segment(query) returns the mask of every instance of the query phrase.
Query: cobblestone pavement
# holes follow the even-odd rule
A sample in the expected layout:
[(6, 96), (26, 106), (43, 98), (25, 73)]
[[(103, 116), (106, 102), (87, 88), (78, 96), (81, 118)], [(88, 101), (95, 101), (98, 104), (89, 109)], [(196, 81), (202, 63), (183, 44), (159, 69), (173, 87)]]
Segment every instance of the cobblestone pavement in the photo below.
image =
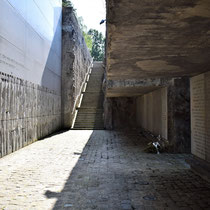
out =
[(189, 167), (184, 160), (189, 155), (161, 154), (149, 154), (142, 152), (146, 142), (144, 138), (134, 133), (127, 133), (108, 131), (86, 131), (72, 130), (67, 132), (61, 133), (37, 142), (10, 155), (0, 159), (0, 209), (11, 210), (19, 210), (71, 209), (104, 209), (108, 210), (129, 209), (142, 209), (146, 210), (155, 209), (210, 209), (210, 184), (206, 182), (189, 170)]

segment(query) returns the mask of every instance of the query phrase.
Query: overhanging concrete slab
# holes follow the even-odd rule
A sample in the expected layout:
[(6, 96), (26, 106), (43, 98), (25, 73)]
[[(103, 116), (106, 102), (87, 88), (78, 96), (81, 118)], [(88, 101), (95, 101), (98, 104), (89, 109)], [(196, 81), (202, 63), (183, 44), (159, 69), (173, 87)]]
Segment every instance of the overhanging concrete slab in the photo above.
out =
[(172, 78), (144, 78), (144, 79), (116, 80), (107, 80), (106, 83), (106, 97), (128, 97), (139, 96), (150, 92), (163, 87), (167, 87), (173, 80)]
[(180, 1), (156, 0), (143, 0), (139, 1), (135, 0), (107, 0), (107, 79), (113, 80), (126, 79), (135, 79), (161, 77), (168, 77), (191, 76), (208, 71), (210, 67), (210, 0), (184, 0)]

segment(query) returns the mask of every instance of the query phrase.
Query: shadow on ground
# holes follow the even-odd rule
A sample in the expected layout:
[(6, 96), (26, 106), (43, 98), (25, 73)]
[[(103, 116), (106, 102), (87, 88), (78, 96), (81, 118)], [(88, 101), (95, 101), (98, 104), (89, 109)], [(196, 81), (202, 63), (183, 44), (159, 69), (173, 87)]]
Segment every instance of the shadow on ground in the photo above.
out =
[(97, 131), (93, 132), (81, 154), (76, 152), (73, 154), (80, 156), (77, 163), (68, 178), (62, 191), (58, 193), (46, 191), (45, 195), (49, 198), (58, 198), (54, 206), (53, 210), (62, 209), (110, 209), (108, 210), (123, 209), (209, 209), (210, 203), (210, 184), (206, 182), (192, 172), (189, 167), (185, 162), (185, 158), (189, 155), (163, 154), (148, 154), (143, 151), (147, 142), (143, 137), (135, 133), (131, 132)]

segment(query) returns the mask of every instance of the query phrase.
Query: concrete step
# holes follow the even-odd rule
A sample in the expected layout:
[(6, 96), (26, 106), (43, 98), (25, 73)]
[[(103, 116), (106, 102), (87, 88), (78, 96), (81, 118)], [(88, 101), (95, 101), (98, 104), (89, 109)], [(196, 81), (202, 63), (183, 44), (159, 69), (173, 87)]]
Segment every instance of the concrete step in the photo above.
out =
[(85, 121), (83, 120), (92, 121), (99, 121), (103, 120), (103, 116), (96, 116), (98, 117), (94, 116), (88, 116), (86, 115), (82, 116), (84, 115), (81, 115), (77, 116), (76, 122), (77, 121), (82, 121), (80, 120)]
[(76, 109), (81, 113), (84, 112), (97, 113), (103, 113), (103, 109), (101, 108), (87, 108), (81, 107)]
[(104, 128), (104, 125), (102, 124), (93, 124), (95, 123), (91, 124), (90, 123), (88, 124), (76, 124), (75, 122), (74, 128), (85, 128), (83, 127), (90, 128), (95, 128), (93, 127), (97, 128), (101, 127), (99, 128)]
[(75, 125), (73, 126), (103, 126), (103, 121), (99, 122), (88, 122), (85, 121), (81, 122), (75, 122)]
[(81, 119), (76, 119), (75, 123), (99, 123), (103, 122), (103, 118), (96, 119), (92, 118), (94, 119), (85, 119), (79, 118)]
[(102, 67), (102, 63), (101, 62), (97, 63), (94, 62), (94, 66), (92, 71), (87, 82), (87, 84), (85, 92), (83, 92), (83, 96), (81, 104), (82, 105), (78, 108), (77, 109), (78, 111), (74, 126), (74, 129), (104, 129), (103, 112), (103, 107), (104, 95), (102, 89), (102, 84), (103, 80), (104, 70)]
[(77, 116), (81, 116), (80, 115), (84, 117), (85, 116), (93, 116), (97, 117), (98, 116), (102, 116), (103, 114), (103, 112), (81, 112), (79, 111), (77, 115)]
[(76, 127), (74, 128), (72, 129), (74, 130), (104, 130), (104, 127)]
[(79, 119), (84, 120), (99, 120), (103, 119), (103, 115), (101, 114), (97, 115), (91, 114), (92, 115), (83, 114), (79, 114), (81, 115), (77, 115), (77, 119), (75, 120), (81, 120)]
[(89, 126), (93, 127), (94, 126), (102, 126), (102, 128), (104, 124), (103, 121), (99, 122), (87, 122), (83, 121), (85, 122), (75, 122), (74, 126), (87, 126), (85, 127)]

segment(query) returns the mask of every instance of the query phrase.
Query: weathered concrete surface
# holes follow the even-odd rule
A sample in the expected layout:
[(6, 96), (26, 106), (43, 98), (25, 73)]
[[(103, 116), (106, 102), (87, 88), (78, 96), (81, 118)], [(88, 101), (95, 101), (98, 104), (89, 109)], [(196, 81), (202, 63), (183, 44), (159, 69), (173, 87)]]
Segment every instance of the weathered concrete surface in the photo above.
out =
[(4, 156), (21, 148), (61, 128), (61, 34), (62, 4), (61, 0), (29, 1), (22, 1), (4, 0), (0, 2), (0, 157)]
[(166, 88), (161, 88), (161, 89), (153, 91), (154, 92), (149, 93), (137, 98), (136, 103), (136, 114), (137, 126), (144, 129), (149, 131), (152, 133), (157, 136), (160, 134), (161, 138), (168, 139), (168, 109), (167, 104), (168, 106), (168, 100), (167, 93), (168, 89)]
[(119, 97), (117, 98), (113, 97), (111, 98), (106, 98), (104, 102), (104, 120), (105, 128), (108, 129), (117, 129), (115, 130), (122, 129), (131, 129), (136, 128), (136, 98), (134, 97)]
[(89, 71), (92, 66), (92, 59), (84, 40), (82, 33), (79, 27), (79, 25), (74, 13), (73, 8), (63, 8), (63, 16), (62, 39), (62, 94), (63, 126), (67, 128), (71, 128), (77, 104), (78, 104), (82, 89), (85, 82), (85, 79)]
[(95, 131), (74, 131), (72, 130), (37, 142), (4, 158), (0, 159), (0, 209), (11, 210), (35, 210), (40, 209), (45, 210), (52, 209), (56, 210), (61, 209), (96, 209), (113, 210), (118, 209), (159, 210), (172, 209), (176, 210), (183, 209), (209, 209), (210, 203), (210, 185), (192, 172), (184, 160), (191, 155), (160, 154), (160, 155), (143, 153), (146, 143), (145, 139), (135, 133), (125, 132)]
[(143, 95), (158, 89), (162, 87), (165, 87), (169, 85), (172, 79), (170, 78), (147, 78), (143, 79), (137, 79), (113, 80), (106, 80), (105, 87), (106, 87), (105, 91), (106, 93), (106, 97), (127, 97), (138, 96)]
[(0, 158), (23, 147), (43, 137), (52, 133), (61, 128), (61, 96), (55, 93), (56, 92), (40, 86), (18, 78), (8, 75), (4, 74), (0, 72)]
[(190, 152), (191, 144), (191, 140), (190, 119), (190, 83), (189, 78), (185, 77), (187, 78), (174, 79), (171, 84), (168, 88), (168, 138), (170, 142), (173, 147), (174, 152), (185, 152), (189, 153)]
[(104, 99), (104, 126), (107, 130), (111, 130), (113, 129), (112, 116), (113, 115), (112, 112), (112, 98), (106, 97)]
[(165, 77), (190, 76), (195, 75), (208, 70), (210, 65), (210, 41), (209, 36), (210, 32), (209, 28), (210, 24), (210, 0), (187, 0), (177, 1), (159, 0), (155, 1), (151, 0), (143, 0), (139, 1), (133, 0), (107, 0), (107, 78), (109, 80), (148, 78)]

